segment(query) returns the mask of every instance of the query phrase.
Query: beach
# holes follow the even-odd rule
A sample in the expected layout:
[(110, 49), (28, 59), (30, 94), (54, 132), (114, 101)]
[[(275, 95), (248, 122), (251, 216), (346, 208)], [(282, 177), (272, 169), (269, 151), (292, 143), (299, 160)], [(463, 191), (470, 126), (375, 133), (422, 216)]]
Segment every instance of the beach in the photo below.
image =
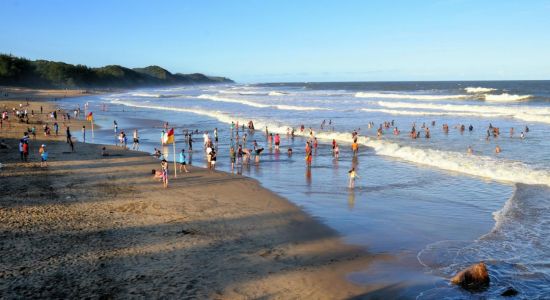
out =
[[(0, 291), (4, 298), (125, 298), (129, 297), (236, 298), (346, 298), (375, 292), (384, 286), (353, 284), (345, 279), (346, 274), (365, 268), (375, 260), (382, 261), (390, 259), (384, 255), (372, 255), (362, 248), (345, 244), (336, 232), (306, 214), (297, 206), (264, 188), (255, 180), (238, 175), (216, 172), (192, 166), (189, 173), (180, 173), (176, 179), (171, 177), (167, 190), (151, 174), (151, 170), (160, 168), (159, 161), (146, 153), (126, 150), (112, 145), (105, 146), (108, 156), (101, 156), (102, 145), (77, 142), (73, 153), (63, 137), (45, 137), (38, 123), (36, 140), (30, 139), (30, 162), (20, 162), (16, 144), (28, 125), (12, 121), (7, 131), (5, 122), (0, 136), (11, 149), (0, 149), (0, 232), (2, 269), (0, 273)], [(2, 100), (0, 105), (15, 106), (29, 98), (30, 110), (48, 112), (54, 110), (56, 103), (47, 100), (68, 95), (66, 91), (33, 92), (29, 90), (19, 93), (11, 89), (10, 97)], [(49, 153), (48, 167), (39, 167), (38, 146), (45, 143)], [(72, 120), (70, 125), (74, 132), (88, 122)], [(47, 116), (35, 114), (30, 123), (44, 120)], [(77, 92), (69, 96), (79, 96)]]
[[(548, 269), (543, 266), (548, 252), (546, 245), (548, 227), (543, 225), (547, 214), (549, 171), (547, 158), (541, 150), (548, 146), (548, 92), (546, 82), (498, 82), (363, 82), (243, 84), (183, 86), (139, 89), (82, 97), (58, 102), (68, 110), (88, 103), (101, 129), (96, 131), (95, 143), (114, 145), (113, 124), (129, 135), (137, 128), (140, 138), (140, 148), (150, 153), (159, 148), (170, 161), (174, 158), (172, 146), (160, 147), (160, 132), (174, 128), (177, 153), (185, 148), (189, 165), (207, 167), (203, 144), (205, 132), (213, 139), (216, 127), (219, 136), (216, 169), (256, 179), (262, 186), (291, 201), (310, 216), (335, 230), (346, 244), (357, 246), (374, 255), (383, 255), (391, 259), (376, 261), (345, 275), (346, 280), (362, 287), (384, 287), (381, 292), (408, 298), (427, 299), (451, 297), (468, 298), (471, 293), (449, 283), (449, 279), (470, 264), (485, 260), (491, 276), (491, 285), (482, 295), (495, 298), (511, 286), (525, 297), (540, 297), (548, 294), (547, 283)], [(231, 170), (229, 149), (237, 144), (252, 150), (256, 144), (263, 149), (259, 163), (239, 164)], [(305, 165), (306, 142), (317, 138), (318, 147), (314, 147), (311, 166)], [(358, 178), (354, 189), (348, 188), (348, 170), (355, 168)], [(356, 155), (351, 152), (352, 132), (357, 132), (359, 149)], [(278, 152), (269, 141), (271, 134), (280, 136), (281, 146)], [(331, 144), (334, 140), (340, 147), (339, 158), (333, 156)], [(486, 136), (490, 126), (500, 128), (502, 134)], [(192, 133), (193, 151), (189, 152), (188, 137)], [(412, 127), (418, 132), (414, 139), (409, 132)], [(253, 120), (255, 130), (245, 128)], [(497, 145), (503, 152), (494, 153)], [(508, 133), (515, 127), (515, 134)]]

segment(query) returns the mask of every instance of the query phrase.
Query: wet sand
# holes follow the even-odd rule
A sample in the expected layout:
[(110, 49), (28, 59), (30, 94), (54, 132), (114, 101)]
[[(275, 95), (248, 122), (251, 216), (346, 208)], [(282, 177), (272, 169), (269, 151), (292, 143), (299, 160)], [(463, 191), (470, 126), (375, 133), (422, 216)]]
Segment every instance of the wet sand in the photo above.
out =
[[(290, 298), (339, 299), (357, 296), (390, 296), (388, 287), (374, 285), (362, 286), (344, 280), (347, 273), (365, 269), (374, 261), (386, 261), (392, 258), (371, 255), (359, 248), (345, 245), (334, 231), (313, 219), (285, 199), (261, 187), (257, 181), (245, 177), (193, 167), (173, 179), (173, 165), (170, 166), (171, 181), (168, 189), (151, 176), (151, 170), (161, 168), (158, 160), (144, 153), (126, 150), (113, 146), (106, 146), (109, 156), (101, 156), (101, 145), (77, 143), (73, 154), (63, 137), (45, 137), (37, 123), (37, 141), (31, 139), (30, 162), (20, 163), (17, 142), (28, 125), (12, 122), (11, 128), (3, 127), (0, 136), (12, 149), (0, 149), (0, 222), (0, 293), (6, 298), (146, 297), (217, 298)], [(50, 111), (55, 103), (42, 101), (61, 94), (51, 91), (43, 95), (27, 90), (19, 98), (31, 97), (30, 105), (36, 112), (41, 104), (45, 112)], [(49, 153), (49, 167), (39, 167), (38, 145), (46, 143)], [(0, 107), (17, 105), (22, 101), (11, 98), (0, 102)], [(31, 118), (31, 122), (44, 122), (45, 114)], [(71, 121), (71, 128), (80, 128), (84, 122)]]

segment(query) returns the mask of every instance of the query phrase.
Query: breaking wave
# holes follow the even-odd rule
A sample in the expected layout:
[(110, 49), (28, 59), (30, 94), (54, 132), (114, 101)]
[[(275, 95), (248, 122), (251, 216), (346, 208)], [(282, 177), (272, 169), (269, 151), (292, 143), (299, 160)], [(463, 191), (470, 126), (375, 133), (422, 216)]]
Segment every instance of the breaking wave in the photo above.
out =
[(498, 95), (490, 94), (486, 94), (485, 97), (486, 102), (487, 101), (500, 102), (512, 102), (526, 100), (532, 97), (530, 96), (532, 95), (516, 95), (505, 93)]
[(280, 92), (274, 91), (272, 91), (267, 94), (270, 96), (283, 96), (287, 94), (287, 93)]
[(475, 87), (466, 87), (465, 90), (468, 93), (478, 94), (481, 93), (486, 93), (498, 90), (494, 88)]
[(135, 97), (152, 98), (169, 98), (178, 97), (182, 95), (169, 95), (150, 93), (131, 93), (130, 95)]
[(424, 109), (447, 112), (468, 112), (482, 115), (485, 114), (488, 116), (495, 115), (507, 116), (524, 121), (533, 122), (550, 123), (550, 108), (544, 107), (509, 107), (495, 106), (473, 105), (442, 104), (430, 103), (391, 102), (384, 101), (378, 101), (377, 104), (382, 107), (391, 108), (420, 109)]
[(411, 94), (405, 94), (383, 93), (357, 92), (354, 97), (361, 98), (371, 98), (394, 99), (408, 99), (431, 100), (454, 99), (463, 99), (471, 97), (467, 95), (433, 95)]
[(506, 117), (510, 115), (491, 113), (487, 113), (465, 112), (455, 112), (433, 111), (421, 111), (403, 110), (381, 109), (373, 109), (363, 108), (362, 111), (369, 112), (381, 113), (393, 115), (423, 116), (446, 116), (469, 117), (480, 117), (485, 118)]
[(241, 104), (259, 108), (275, 108), (281, 110), (288, 110), (305, 111), (324, 110), (328, 110), (325, 108), (316, 107), (310, 106), (295, 106), (291, 105), (271, 104), (265, 104), (254, 102), (249, 100), (241, 99), (236, 99), (214, 96), (216, 95), (210, 95), (204, 94), (197, 97), (197, 98), (202, 99), (213, 101)]

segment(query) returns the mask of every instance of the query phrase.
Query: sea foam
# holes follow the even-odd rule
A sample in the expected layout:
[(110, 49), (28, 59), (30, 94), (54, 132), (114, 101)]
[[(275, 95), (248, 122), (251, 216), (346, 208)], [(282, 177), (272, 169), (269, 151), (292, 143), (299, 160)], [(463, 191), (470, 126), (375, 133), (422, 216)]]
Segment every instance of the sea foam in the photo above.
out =
[(479, 94), (480, 93), (486, 93), (498, 90), (494, 88), (476, 87), (466, 87), (465, 89), (467, 93)]
[(264, 104), (244, 99), (238, 99), (222, 97), (211, 95), (204, 94), (197, 97), (197, 98), (202, 99), (221, 102), (234, 103), (255, 107), (262, 108), (273, 108), (281, 110), (309, 111), (322, 110), (328, 110), (325, 108), (309, 106), (298, 106), (278, 104)]
[(386, 93), (364, 92), (359, 92), (355, 94), (355, 97), (360, 98), (370, 98), (393, 99), (407, 99), (430, 100), (454, 99), (460, 99), (469, 98), (469, 95), (433, 95), (411, 94), (406, 94)]
[(481, 117), (484, 113), (488, 117), (500, 115), (501, 116), (509, 116), (509, 117), (525, 121), (532, 122), (550, 123), (550, 108), (544, 107), (508, 107), (498, 106), (476, 105), (441, 104), (431, 103), (392, 102), (384, 101), (378, 101), (377, 104), (382, 107), (403, 109), (425, 109), (437, 111), (452, 112), (467, 112), (479, 114)]
[(531, 95), (516, 95), (505, 93), (497, 95), (493, 94), (486, 94), (485, 97), (486, 102), (487, 101), (500, 102), (510, 102), (521, 101), (526, 100), (532, 97)]

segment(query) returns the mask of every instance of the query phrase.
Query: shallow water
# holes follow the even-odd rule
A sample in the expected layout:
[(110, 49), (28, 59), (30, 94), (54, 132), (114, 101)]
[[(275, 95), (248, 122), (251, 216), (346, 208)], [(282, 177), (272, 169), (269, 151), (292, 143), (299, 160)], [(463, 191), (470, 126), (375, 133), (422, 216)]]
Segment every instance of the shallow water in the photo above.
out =
[[(116, 119), (121, 130), (126, 130), (130, 141), (133, 128), (139, 128), (142, 150), (150, 151), (159, 146), (162, 119), (176, 128), (177, 148), (182, 149), (184, 129), (201, 131), (194, 138), (193, 165), (204, 166), (201, 132), (218, 128), (220, 134), (218, 170), (230, 171), (229, 157), (230, 122), (254, 120), (257, 130), (248, 137), (247, 147), (255, 138), (265, 149), (259, 165), (246, 166), (236, 171), (259, 180), (266, 187), (289, 199), (313, 216), (341, 233), (347, 242), (364, 246), (369, 252), (395, 255), (393, 263), (381, 262), (362, 272), (350, 274), (349, 279), (358, 284), (407, 282), (403, 292), (406, 297), (436, 298), (469, 296), (448, 285), (446, 279), (469, 262), (487, 260), (494, 284), (482, 295), (494, 297), (507, 285), (513, 286), (530, 298), (548, 296), (547, 284), (550, 271), (546, 262), (550, 256), (543, 244), (550, 231), (548, 225), (550, 213), (530, 200), (546, 197), (550, 183), (550, 159), (548, 153), (550, 126), (547, 121), (550, 115), (548, 82), (486, 83), (361, 83), (204, 86), (152, 89), (81, 98), (64, 103), (70, 107), (88, 102), (97, 122), (103, 129), (96, 131), (94, 142), (115, 143), (112, 122)], [(305, 136), (286, 136), (288, 126), (297, 128), (302, 124), (313, 129), (320, 143), (315, 153), (311, 170), (306, 168), (304, 160)], [(396, 137), (389, 128), (380, 139), (376, 139), (376, 128), (367, 129), (369, 120), (377, 124), (392, 120), (403, 132)], [(431, 138), (410, 139), (407, 134), (414, 121), (418, 130), (424, 121), (430, 128)], [(281, 152), (269, 149), (264, 132), (266, 125), (271, 132), (281, 133)], [(361, 148), (358, 157), (353, 158), (349, 149), (350, 131), (359, 129)], [(354, 165), (359, 175), (354, 191), (347, 188), (347, 172)], [(330, 142), (334, 137), (340, 145), (341, 153), (339, 160), (332, 158)], [(486, 138), (486, 129), (489, 123), (501, 128), (501, 136)], [(493, 88), (497, 90), (480, 93), (467, 93), (466, 87)], [(462, 132), (453, 127), (459, 124), (473, 125), (475, 130)], [(524, 140), (518, 137), (526, 125), (531, 129)], [(506, 250), (521, 251), (514, 261)], [(449, 123), (450, 131), (446, 135), (441, 129), (442, 123)], [(323, 120), (333, 123), (321, 130), (320, 125)], [(493, 154), (497, 144), (504, 150), (501, 154)], [(495, 224), (493, 213), (502, 211), (504, 206), (507, 212), (494, 215), (499, 222)], [(465, 152), (469, 145), (475, 150), (472, 156)], [(294, 151), (290, 158), (285, 152), (290, 146)], [(536, 222), (528, 211), (537, 210)], [(509, 127), (515, 127), (515, 134), (510, 138)], [(520, 234), (514, 230), (518, 225), (525, 229)], [(100, 111), (104, 102), (108, 111)], [(523, 205), (509, 205), (510, 201)]]

